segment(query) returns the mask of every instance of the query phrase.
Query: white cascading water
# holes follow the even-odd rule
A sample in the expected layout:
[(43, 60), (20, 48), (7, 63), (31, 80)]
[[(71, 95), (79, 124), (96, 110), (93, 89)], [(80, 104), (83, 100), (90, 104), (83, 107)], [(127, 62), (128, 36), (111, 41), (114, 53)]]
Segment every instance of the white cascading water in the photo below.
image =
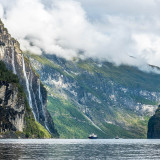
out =
[(45, 128), (51, 133), (46, 123), (45, 112), (43, 104), (41, 92), (40, 85), (40, 79), (39, 81), (39, 98), (41, 103), (42, 109), (44, 115), (45, 121), (44, 120)]
[(36, 119), (35, 112), (34, 114), (32, 103), (31, 94), (29, 86), (29, 83), (26, 72), (24, 60), (24, 56), (22, 54), (22, 61), (23, 67), (23, 71), (26, 83), (27, 93), (28, 91), (28, 96), (29, 104), (31, 108), (34, 115), (35, 120)]
[(15, 51), (14, 53), (14, 46), (12, 41), (11, 43), (11, 49), (12, 57), (12, 61), (13, 73), (16, 74), (15, 63), (14, 55)]

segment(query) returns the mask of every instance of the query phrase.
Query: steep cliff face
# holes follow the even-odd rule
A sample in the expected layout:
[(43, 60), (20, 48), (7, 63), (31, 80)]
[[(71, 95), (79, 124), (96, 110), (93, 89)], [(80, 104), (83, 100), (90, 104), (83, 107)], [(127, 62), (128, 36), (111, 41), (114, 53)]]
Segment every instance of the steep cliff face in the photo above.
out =
[(147, 138), (150, 139), (160, 139), (160, 105), (156, 111), (155, 115), (153, 115), (150, 119), (148, 123), (148, 129)]
[(6, 29), (1, 21), (0, 22), (0, 60), (2, 60), (6, 65), (8, 69), (13, 71), (13, 73), (17, 75), (19, 79), (20, 84), (22, 85), (27, 96), (28, 102), (33, 114), (35, 119), (41, 124), (54, 136), (58, 136), (58, 134), (54, 127), (53, 121), (48, 112), (46, 108), (47, 97), (47, 93), (45, 89), (42, 85), (40, 81), (39, 77), (33, 70), (27, 58), (23, 55), (21, 49), (20, 51), (20, 46), (18, 42), (13, 38), (11, 36)]
[(23, 130), (25, 127), (24, 121), (25, 113), (25, 104), (24, 97), (23, 97), (19, 94), (18, 87), (15, 85), (11, 83), (8, 83), (4, 81), (0, 81), (0, 125), (1, 133), (4, 133), (8, 131), (18, 131), (23, 132)]
[(54, 55), (49, 55), (45, 54), (41, 56), (28, 55), (31, 63), (34, 68), (39, 73), (43, 83), (46, 87), (49, 94), (48, 101), (48, 108), (51, 114), (60, 134), (64, 138), (86, 138), (89, 134), (93, 132), (104, 138), (113, 138), (117, 136), (128, 138), (147, 138), (147, 126), (150, 116), (152, 116), (157, 108), (157, 105), (160, 101), (160, 75), (152, 73), (146, 73), (141, 71), (134, 67), (126, 66), (121, 66), (117, 67), (110, 63), (106, 62), (101, 62), (91, 59), (82, 60), (77, 58), (69, 61)]

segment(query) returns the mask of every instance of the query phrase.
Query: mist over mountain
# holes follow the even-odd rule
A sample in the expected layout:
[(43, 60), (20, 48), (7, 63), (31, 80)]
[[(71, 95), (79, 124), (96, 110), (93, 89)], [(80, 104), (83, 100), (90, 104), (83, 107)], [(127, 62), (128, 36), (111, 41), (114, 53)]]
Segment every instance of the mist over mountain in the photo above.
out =
[[(160, 43), (159, 22), (160, 6), (159, 1), (153, 0), (148, 1), (144, 0), (137, 2), (137, 0), (133, 0), (130, 2), (124, 0), (120, 2), (116, 0), (112, 1), (108, 0), (97, 1), (97, 0), (90, 1), (78, 0), (48, 0), (44, 1), (38, 0), (14, 0), (11, 2), (8, 0), (0, 0), (0, 16), (11, 33), (20, 41), (22, 49), (24, 51), (28, 50), (33, 53), (40, 55), (44, 51), (49, 54), (55, 54), (66, 59), (70, 59), (79, 55), (79, 52), (83, 52), (83, 58), (89, 58), (89, 57), (101, 60), (106, 60), (117, 65), (125, 64), (137, 66), (143, 70), (152, 70), (146, 66), (148, 64), (160, 66), (159, 62), (160, 54), (159, 55), (160, 48), (158, 44)], [(131, 58), (133, 55), (136, 59)]]

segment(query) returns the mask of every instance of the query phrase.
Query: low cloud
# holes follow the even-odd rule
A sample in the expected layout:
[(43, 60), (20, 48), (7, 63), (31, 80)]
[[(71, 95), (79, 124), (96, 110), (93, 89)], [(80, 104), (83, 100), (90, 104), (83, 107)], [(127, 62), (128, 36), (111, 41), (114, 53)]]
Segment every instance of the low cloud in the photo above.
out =
[(38, 54), (42, 54), (43, 51), (49, 54), (54, 54), (69, 59), (78, 55), (79, 51), (83, 52), (85, 57), (97, 58), (101, 60), (106, 60), (115, 63), (116, 65), (125, 64), (134, 65), (146, 69), (146, 65), (147, 63), (158, 66), (160, 67), (160, 30), (159, 32), (160, 24), (160, 0), (141, 0), (143, 1), (133, 0), (130, 2), (127, 0), (100, 0), (48, 0), (44, 1), (38, 0), (13, 0), (12, 3), (8, 0), (0, 0), (0, 16), (12, 35), (20, 41), (22, 50), (28, 50), (33, 53)]

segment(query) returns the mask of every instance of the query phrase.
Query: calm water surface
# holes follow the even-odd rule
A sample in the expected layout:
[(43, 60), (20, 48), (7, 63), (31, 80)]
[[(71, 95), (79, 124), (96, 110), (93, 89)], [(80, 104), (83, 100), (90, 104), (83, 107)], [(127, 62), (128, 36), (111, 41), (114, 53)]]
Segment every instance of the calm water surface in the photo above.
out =
[(99, 140), (101, 139), (95, 140), (80, 140), (76, 139), (68, 140), (59, 140), (61, 139), (53, 140), (50, 139), (46, 140), (22, 140), (20, 139), (16, 140), (7, 139), (3, 140), (0, 140), (0, 160), (25, 160), (63, 160), (112, 160), (110, 159), (117, 160), (131, 160), (129, 159), (135, 160), (139, 159), (142, 160), (155, 159), (160, 160), (160, 140), (133, 140), (117, 139), (103, 140), (105, 139)]

